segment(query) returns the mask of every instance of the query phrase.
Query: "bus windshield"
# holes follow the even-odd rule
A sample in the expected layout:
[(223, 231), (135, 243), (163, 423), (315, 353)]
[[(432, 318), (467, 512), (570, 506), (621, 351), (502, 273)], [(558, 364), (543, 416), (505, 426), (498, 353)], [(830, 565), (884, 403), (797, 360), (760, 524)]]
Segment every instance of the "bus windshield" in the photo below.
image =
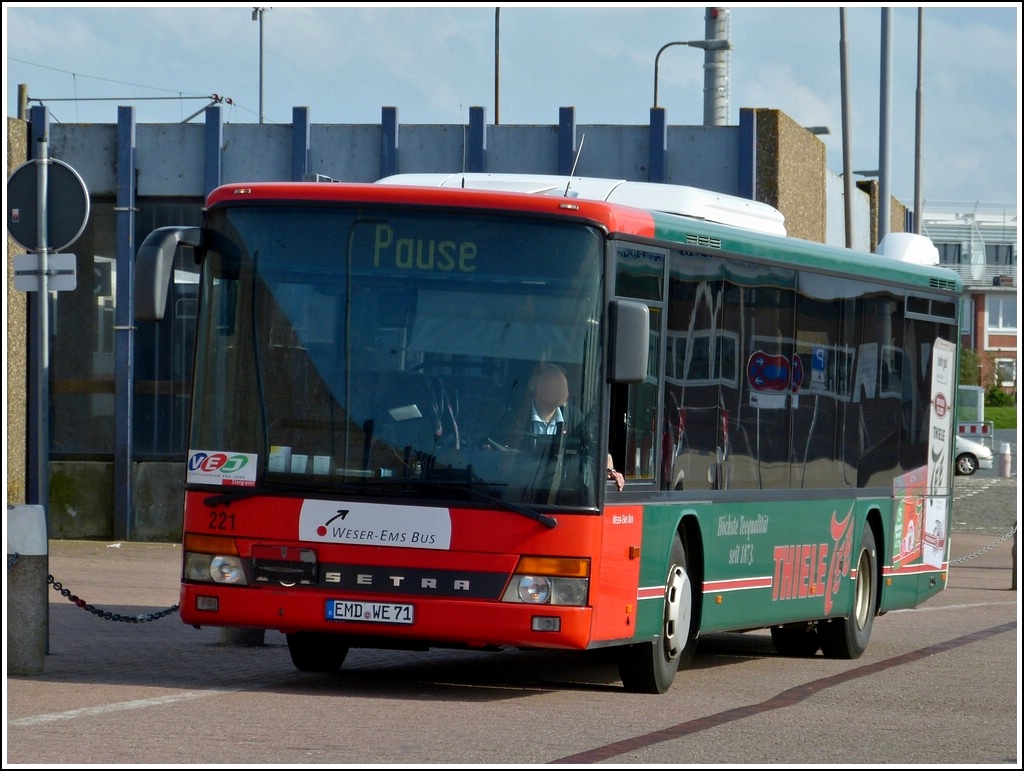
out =
[[(208, 215), (201, 284), (190, 442), (189, 483), (366, 495), (596, 508), (596, 489), (604, 480), (596, 442), (601, 388), (604, 234), (586, 224), (502, 215), (388, 207), (276, 205), (216, 207)], [(540, 366), (558, 365), (570, 391), (559, 433), (531, 437), (532, 382)], [(216, 456), (241, 460), (222, 464), (214, 475), (196, 459)]]

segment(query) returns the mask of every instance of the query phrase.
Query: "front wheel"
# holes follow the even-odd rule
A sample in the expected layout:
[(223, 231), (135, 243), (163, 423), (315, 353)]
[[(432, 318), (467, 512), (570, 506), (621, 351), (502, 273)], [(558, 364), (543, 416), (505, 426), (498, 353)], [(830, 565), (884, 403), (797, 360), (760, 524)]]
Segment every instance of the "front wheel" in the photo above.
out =
[(336, 672), (342, 665), (349, 649), (343, 638), (337, 635), (322, 633), (300, 632), (286, 635), (289, 652), (294, 666), (299, 670), (305, 672)]
[(857, 553), (853, 609), (847, 618), (832, 619), (818, 623), (818, 631), (822, 651), (825, 657), (833, 659), (855, 659), (860, 657), (867, 648), (877, 607), (877, 558), (875, 537), (869, 524), (865, 524), (860, 547)]
[(695, 588), (687, 571), (686, 551), (677, 535), (671, 549), (664, 601), (662, 632), (658, 640), (648, 643), (640, 643), (623, 648), (619, 656), (619, 673), (625, 689), (630, 692), (658, 694), (665, 693), (671, 685), (677, 671), (691, 663), (697, 643), (696, 624), (696, 599)]
[(956, 470), (960, 475), (969, 476), (974, 474), (978, 467), (977, 459), (973, 456), (968, 454), (964, 454), (957, 457), (955, 462)]

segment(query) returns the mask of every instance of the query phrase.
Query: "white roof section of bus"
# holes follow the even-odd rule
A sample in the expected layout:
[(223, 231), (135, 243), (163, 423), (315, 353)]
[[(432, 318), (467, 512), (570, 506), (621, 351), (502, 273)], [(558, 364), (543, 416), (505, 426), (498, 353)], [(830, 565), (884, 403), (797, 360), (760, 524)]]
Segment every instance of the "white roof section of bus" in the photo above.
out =
[(929, 237), (918, 234), (901, 232), (891, 232), (883, 237), (876, 250), (876, 253), (906, 262), (931, 266), (940, 264), (939, 252), (937, 248)]
[(761, 232), (785, 236), (784, 216), (776, 209), (764, 203), (687, 186), (611, 179), (553, 175), (475, 173), (411, 173), (394, 175), (378, 180), (379, 184), (475, 189), (547, 195), (601, 201), (684, 216)]

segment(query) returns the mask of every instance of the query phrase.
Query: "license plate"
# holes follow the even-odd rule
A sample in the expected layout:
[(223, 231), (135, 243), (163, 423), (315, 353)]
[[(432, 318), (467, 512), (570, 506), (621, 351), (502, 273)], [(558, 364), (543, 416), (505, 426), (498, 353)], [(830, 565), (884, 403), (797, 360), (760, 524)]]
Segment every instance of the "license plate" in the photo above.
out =
[(414, 621), (414, 606), (410, 604), (374, 602), (348, 600), (328, 600), (326, 606), (326, 620), (341, 621), (353, 621), (388, 624), (412, 625)]

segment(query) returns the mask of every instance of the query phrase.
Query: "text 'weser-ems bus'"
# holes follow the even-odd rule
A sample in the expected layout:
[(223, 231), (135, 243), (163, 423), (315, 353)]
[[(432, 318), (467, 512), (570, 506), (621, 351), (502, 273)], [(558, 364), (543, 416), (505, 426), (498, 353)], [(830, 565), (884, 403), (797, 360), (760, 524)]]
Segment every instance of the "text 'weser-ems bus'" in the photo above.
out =
[[(960, 280), (916, 255), (935, 251), (927, 239), (899, 234), (871, 255), (786, 237), (781, 214), (764, 204), (684, 187), (583, 177), (399, 175), (373, 184), (273, 183), (224, 185), (209, 195), (201, 227), (159, 228), (142, 244), (137, 259), (136, 311), (140, 320), (162, 319), (169, 292), (199, 291), (184, 513), (180, 615), (189, 625), (281, 630), (300, 671), (335, 671), (351, 648), (613, 649), (627, 691), (664, 693), (691, 657), (701, 633), (766, 629), (783, 655), (858, 658), (866, 648), (876, 614), (916, 606), (944, 588), (948, 564)], [(560, 372), (559, 408), (538, 415), (531, 406), (539, 367)], [(607, 463), (626, 475), (620, 491)]]

